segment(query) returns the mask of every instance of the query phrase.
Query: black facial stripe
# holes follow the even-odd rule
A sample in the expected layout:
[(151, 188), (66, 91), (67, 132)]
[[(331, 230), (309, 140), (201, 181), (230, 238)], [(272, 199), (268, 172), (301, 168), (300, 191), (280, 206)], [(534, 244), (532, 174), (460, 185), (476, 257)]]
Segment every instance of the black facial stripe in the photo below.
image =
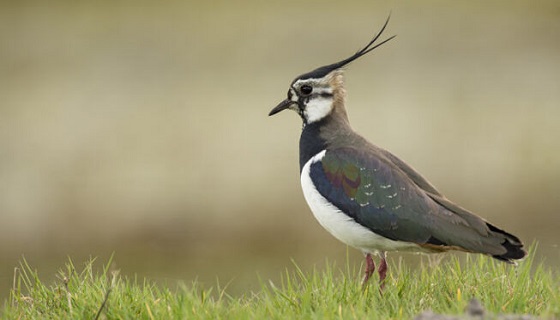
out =
[(311, 96), (302, 97), (298, 96), (298, 104), (302, 110), (303, 110), (305, 106), (306, 106), (309, 101), (311, 97)]
[(310, 100), (318, 97), (327, 98), (333, 97), (333, 94), (329, 92), (323, 92), (319, 93), (315, 93), (308, 96), (302, 97), (299, 98), (299, 100), (303, 101), (307, 104)]
[(320, 92), (322, 93), (317, 93), (306, 96), (298, 96), (298, 102), (297, 102), (300, 108), (300, 109), (304, 109), (304, 108), (311, 99), (319, 97), (325, 98), (329, 98), (333, 97), (333, 94), (329, 92)]

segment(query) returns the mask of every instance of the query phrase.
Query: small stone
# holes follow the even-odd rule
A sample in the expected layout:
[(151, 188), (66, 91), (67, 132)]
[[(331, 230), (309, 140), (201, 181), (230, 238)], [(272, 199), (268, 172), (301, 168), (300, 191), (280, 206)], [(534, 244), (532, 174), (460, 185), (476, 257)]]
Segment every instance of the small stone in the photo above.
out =
[(465, 309), (465, 312), (467, 315), (475, 317), (475, 316), (482, 317), (483, 317), (485, 312), (482, 304), (478, 299), (474, 298), (472, 298), (469, 302), (469, 303)]
[(455, 316), (447, 315), (437, 314), (432, 311), (428, 310), (421, 313), (417, 315), (412, 319), (417, 320), (458, 320), (461, 318)]

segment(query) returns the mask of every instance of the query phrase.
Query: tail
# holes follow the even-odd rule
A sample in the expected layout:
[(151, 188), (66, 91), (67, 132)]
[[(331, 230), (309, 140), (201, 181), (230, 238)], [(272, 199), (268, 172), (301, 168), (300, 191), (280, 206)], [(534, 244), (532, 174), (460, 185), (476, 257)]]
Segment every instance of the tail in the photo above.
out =
[[(483, 242), (478, 243), (475, 247), (467, 247), (463, 245), (457, 245), (467, 251), (488, 254), (494, 258), (508, 263), (515, 264), (515, 260), (523, 259), (528, 253), (523, 249), (523, 244), (520, 239), (515, 236), (500, 229), (474, 214), (450, 201), (444, 197), (439, 195), (428, 193), (429, 196), (447, 210), (456, 214), (467, 221), (471, 228), (482, 234), (486, 234), (489, 229), (493, 235), (486, 235), (486, 239), (492, 239), (492, 249), (486, 248)], [(492, 254), (498, 252), (504, 252), (500, 250), (500, 246), (506, 251), (504, 253), (496, 254)], [(495, 242), (500, 241), (502, 238), (504, 240), (499, 245)]]
[(523, 248), (523, 244), (520, 239), (515, 236), (504, 231), (494, 226), (489, 223), (486, 223), (489, 229), (494, 232), (503, 235), (505, 239), (501, 245), (506, 251), (505, 253), (498, 255), (492, 255), (493, 258), (500, 260), (505, 262), (514, 264), (516, 260), (522, 259), (528, 254)]

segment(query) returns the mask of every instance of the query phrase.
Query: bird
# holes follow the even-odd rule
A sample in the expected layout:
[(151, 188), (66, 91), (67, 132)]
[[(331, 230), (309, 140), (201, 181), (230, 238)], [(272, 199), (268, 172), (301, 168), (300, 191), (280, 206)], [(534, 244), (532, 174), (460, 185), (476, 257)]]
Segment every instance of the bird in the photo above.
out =
[(412, 167), (390, 152), (371, 143), (351, 128), (346, 109), (344, 75), (344, 67), (394, 38), (394, 35), (376, 44), (389, 22), (390, 16), (368, 44), (354, 54), (340, 61), (314, 69), (297, 77), (291, 82), (286, 98), (269, 112), (269, 117), (285, 110), (292, 110), (298, 113), (303, 123), (299, 144), (300, 183), (305, 200), (319, 224), (336, 238), (351, 247), (361, 250), (365, 257), (365, 270), (362, 282), (364, 289), (375, 270), (373, 257), (377, 256), (381, 259), (377, 269), (381, 290), (384, 286), (388, 268), (386, 253), (394, 251), (428, 253), (446, 252), (452, 250), (483, 254), (514, 265), (516, 260), (523, 259), (527, 254), (520, 239), (451, 201), (440, 192), (425, 178)]

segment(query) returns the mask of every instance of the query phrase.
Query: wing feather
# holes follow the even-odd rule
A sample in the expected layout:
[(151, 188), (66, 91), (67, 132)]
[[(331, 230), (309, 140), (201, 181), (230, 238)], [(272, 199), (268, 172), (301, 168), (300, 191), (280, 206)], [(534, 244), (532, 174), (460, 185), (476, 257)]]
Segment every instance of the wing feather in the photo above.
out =
[(483, 219), (453, 204), (437, 191), (432, 185), (413, 169), (395, 156), (386, 151), (378, 152), (374, 149), (343, 147), (327, 151), (321, 160), (311, 165), (310, 175), (319, 192), (343, 212), (360, 224), (376, 233), (392, 240), (405, 241), (442, 249), (449, 248), (492, 254), (501, 254), (505, 250), (502, 245), (503, 237), (496, 237)]

